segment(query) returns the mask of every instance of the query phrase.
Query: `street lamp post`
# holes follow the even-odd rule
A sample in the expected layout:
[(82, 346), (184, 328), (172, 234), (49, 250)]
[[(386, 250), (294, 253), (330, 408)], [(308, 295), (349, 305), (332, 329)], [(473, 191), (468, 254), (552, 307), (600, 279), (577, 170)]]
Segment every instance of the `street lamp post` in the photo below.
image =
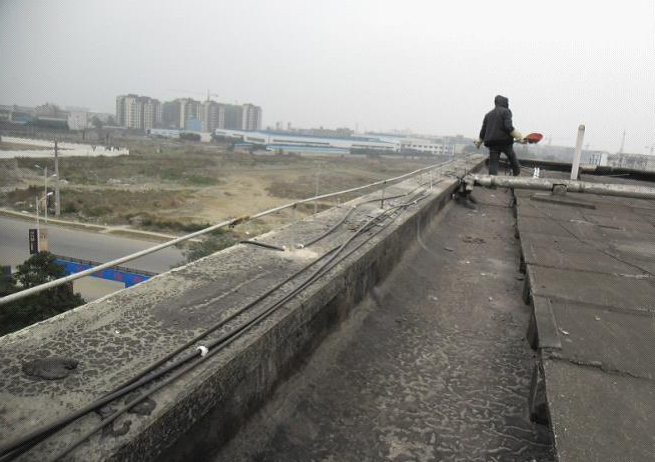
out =
[(44, 207), (44, 224), (47, 228), (48, 210), (48, 197), (54, 194), (52, 193), (54, 192), (49, 192), (45, 194), (41, 200), (43, 201)]
[(54, 145), (54, 158), (55, 178), (56, 176), (55, 185), (55, 216), (59, 218), (60, 212), (60, 189), (59, 174), (58, 151), (58, 142), (55, 138)]
[(45, 250), (47, 250), (47, 238), (46, 231), (44, 228), (44, 233), (42, 234), (40, 229), (39, 212), (39, 206), (40, 202), (44, 202), (44, 212), (45, 224), (47, 227), (47, 198), (55, 193), (49, 192), (40, 198), (37, 195), (35, 199), (36, 213), (36, 226), (37, 238), (38, 246), (37, 251), (41, 251), (41, 244), (44, 244)]
[(39, 214), (39, 200), (38, 196), (35, 197), (36, 217), (36, 222), (37, 236), (38, 236), (40, 231)]
[(48, 168), (46, 164), (44, 167), (42, 167), (36, 163), (34, 166), (40, 169), (43, 169), (44, 173), (44, 194), (46, 194), (48, 193), (47, 188), (47, 174)]
[[(57, 172), (52, 175), (48, 176), (48, 169), (47, 164), (44, 168), (37, 164), (35, 164), (35, 167), (44, 169), (44, 198), (46, 201), (44, 204), (44, 211), (45, 223), (47, 226), (47, 211), (48, 207), (47, 202), (47, 197), (53, 194), (48, 192), (48, 178), (56, 178), (58, 181), (58, 176)], [(37, 223), (38, 221), (38, 212), (37, 214)]]

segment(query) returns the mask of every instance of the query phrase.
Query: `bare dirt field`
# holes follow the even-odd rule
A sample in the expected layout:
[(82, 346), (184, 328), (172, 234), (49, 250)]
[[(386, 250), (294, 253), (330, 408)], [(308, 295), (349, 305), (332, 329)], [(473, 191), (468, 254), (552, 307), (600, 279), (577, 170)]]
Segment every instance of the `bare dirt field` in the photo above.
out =
[[(294, 200), (314, 195), (318, 176), (318, 191), (324, 193), (349, 188), (405, 173), (441, 160), (435, 157), (414, 159), (398, 158), (382, 158), (350, 155), (325, 157), (229, 152), (225, 146), (196, 143), (178, 143), (161, 140), (129, 141), (130, 156), (116, 157), (80, 157), (60, 159), (61, 197), (62, 218), (77, 221), (128, 226), (136, 228), (179, 233), (194, 230), (230, 217), (247, 215)], [(34, 165), (48, 163), (49, 171), (53, 171), (53, 158), (47, 159), (13, 159), (0, 162), (0, 206), (18, 210), (34, 211), (34, 197), (43, 194), (43, 175)], [(287, 211), (240, 227), (243, 233), (258, 234), (289, 220), (294, 212), (296, 219), (313, 212), (314, 204), (306, 204), (295, 212)], [(336, 200), (319, 204), (319, 209), (337, 204)]]

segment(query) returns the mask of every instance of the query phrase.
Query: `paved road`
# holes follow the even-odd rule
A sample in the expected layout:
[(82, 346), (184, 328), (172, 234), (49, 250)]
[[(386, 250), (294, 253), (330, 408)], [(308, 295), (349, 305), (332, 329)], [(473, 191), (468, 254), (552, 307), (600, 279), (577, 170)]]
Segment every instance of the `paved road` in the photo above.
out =
[(525, 337), (530, 311), (521, 300), (522, 276), (519, 272), (519, 246), (515, 238), (508, 194), (500, 190), (475, 192), (480, 204), (476, 213), (457, 205), (447, 213), (440, 224), (434, 223), (417, 238), (418, 245), (404, 255), (394, 272), (318, 349), (299, 372), (279, 387), (274, 396), (213, 461), (273, 461), (300, 462), (309, 461), (372, 462), (379, 461), (520, 462), (553, 460), (548, 428), (529, 422), (527, 398), (534, 361)]
[[(106, 262), (155, 245), (153, 242), (57, 227), (49, 226), (49, 243), (50, 251), (56, 254), (101, 262)], [(17, 220), (1, 217), (0, 222), (0, 264), (16, 266), (29, 257), (28, 244), (28, 229), (35, 227), (35, 223), (24, 220)], [(124, 264), (122, 266), (159, 273), (166, 271), (174, 264), (183, 260), (183, 254), (175, 247), (165, 249), (155, 253)]]

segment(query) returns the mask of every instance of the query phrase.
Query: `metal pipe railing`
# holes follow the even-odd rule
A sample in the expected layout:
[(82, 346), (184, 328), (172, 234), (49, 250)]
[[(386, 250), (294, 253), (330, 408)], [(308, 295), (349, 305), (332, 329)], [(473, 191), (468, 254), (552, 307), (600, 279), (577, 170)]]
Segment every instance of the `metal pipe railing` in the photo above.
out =
[(373, 187), (401, 180), (435, 168), (443, 166), (456, 160), (452, 159), (445, 162), (424, 167), (402, 175), (361, 186), (299, 200), (260, 212), (251, 216), (244, 216), (227, 220), (203, 229), (114, 260), (108, 262), (71, 275), (17, 292), (0, 298), (0, 306), (73, 281), (83, 277), (89, 276), (98, 271), (116, 266), (124, 263), (150, 254), (225, 227), (232, 227), (238, 224), (278, 212), (288, 208), (294, 208), (300, 204), (356, 192)]
[(514, 177), (504, 176), (473, 175), (469, 175), (464, 178), (465, 183), (478, 186), (507, 188), (540, 190), (547, 191), (555, 191), (558, 187), (563, 189), (563, 192), (570, 192), (640, 199), (655, 200), (655, 188), (630, 185), (597, 183), (575, 180), (570, 180), (551, 178)]

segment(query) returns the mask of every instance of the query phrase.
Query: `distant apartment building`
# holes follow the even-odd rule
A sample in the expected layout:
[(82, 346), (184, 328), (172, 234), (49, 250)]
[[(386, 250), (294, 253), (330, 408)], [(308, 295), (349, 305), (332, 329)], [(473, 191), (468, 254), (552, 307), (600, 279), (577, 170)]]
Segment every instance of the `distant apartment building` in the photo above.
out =
[(225, 124), (225, 105), (209, 100), (207, 100), (201, 104), (199, 116), (201, 124), (201, 132), (212, 132), (218, 128), (224, 128)]
[(179, 100), (180, 104), (180, 129), (186, 129), (189, 123), (190, 119), (195, 126), (195, 120), (199, 119), (201, 104), (199, 101), (189, 98), (184, 98)]
[(162, 124), (163, 128), (168, 129), (178, 129), (181, 127), (180, 118), (180, 107), (181, 105), (180, 100), (176, 100), (172, 101), (166, 102), (162, 104)]
[(125, 126), (125, 102), (126, 96), (121, 95), (116, 97), (116, 113), (115, 118), (117, 126)]
[(148, 130), (161, 126), (162, 116), (162, 107), (161, 103), (157, 100), (149, 98), (142, 98), (143, 104), (143, 129)]
[(242, 116), (241, 127), (240, 129), (248, 131), (252, 131), (261, 129), (261, 123), (262, 119), (261, 115), (262, 111), (260, 107), (250, 104), (244, 104), (242, 107)]
[(262, 108), (252, 104), (236, 105), (221, 103), (207, 99), (204, 103), (191, 98), (182, 98), (162, 103), (155, 99), (134, 94), (119, 95), (116, 99), (116, 124), (128, 128), (144, 130), (151, 130), (155, 128), (175, 129), (206, 132), (213, 132), (217, 129), (227, 129), (252, 131), (261, 129), (262, 123)]
[(235, 105), (225, 104), (225, 126), (222, 128), (233, 130), (241, 130), (243, 121), (243, 106)]
[(142, 117), (142, 108), (138, 101), (139, 97), (136, 95), (128, 95), (125, 99), (125, 104), (124, 127), (129, 128), (134, 128), (139, 129), (142, 124), (140, 121)]
[(148, 130), (156, 127), (161, 124), (163, 114), (161, 104), (158, 100), (145, 96), (140, 96), (133, 94), (117, 96), (116, 107), (116, 120), (118, 124), (127, 128), (142, 130)]

